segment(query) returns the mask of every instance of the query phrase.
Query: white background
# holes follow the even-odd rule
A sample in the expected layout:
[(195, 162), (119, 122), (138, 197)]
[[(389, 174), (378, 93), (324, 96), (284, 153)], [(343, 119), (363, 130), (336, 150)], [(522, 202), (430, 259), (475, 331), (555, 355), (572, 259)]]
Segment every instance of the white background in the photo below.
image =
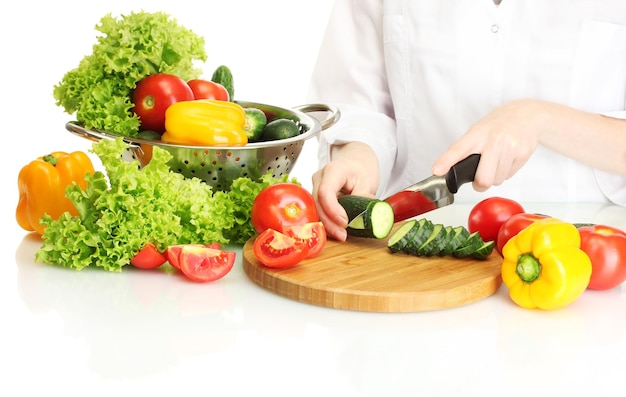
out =
[[(258, 1), (250, 0), (209, 1), (171, 0), (47, 1), (6, 1), (0, 8), (0, 49), (3, 81), (0, 108), (5, 142), (5, 154), (3, 158), (3, 186), (11, 186), (10, 195), (17, 200), (16, 180), (19, 167), (34, 158), (52, 151), (89, 150), (91, 143), (66, 131), (63, 124), (73, 118), (56, 105), (52, 93), (54, 85), (60, 82), (66, 72), (76, 67), (82, 58), (89, 53), (99, 33), (94, 28), (107, 13), (117, 16), (135, 11), (163, 11), (175, 18), (179, 23), (205, 38), (208, 60), (201, 66), (205, 73), (202, 77), (209, 78), (216, 67), (222, 64), (229, 66), (233, 72), (237, 99), (264, 103), (288, 108), (306, 103), (308, 84), (321, 39), (332, 4), (331, 0), (300, 2), (281, 0)], [(310, 188), (310, 176), (317, 166), (315, 150), (317, 142), (313, 139), (308, 141), (292, 173), (306, 186)]]
[[(0, 109), (3, 143), (1, 185), (5, 190), (2, 214), (3, 246), (0, 264), (0, 396), (36, 396), (43, 395), (86, 396), (263, 395), (280, 396), (490, 396), (623, 395), (626, 363), (626, 286), (603, 292), (588, 292), (571, 306), (557, 312), (536, 312), (515, 307), (503, 286), (493, 297), (464, 307), (430, 313), (387, 314), (341, 311), (296, 302), (257, 288), (238, 266), (218, 283), (195, 285), (162, 274), (129, 270), (120, 275), (97, 271), (74, 272), (34, 263), (32, 259), (40, 242), (17, 226), (14, 213), (18, 198), (17, 177), (20, 168), (32, 159), (54, 150), (88, 150), (92, 143), (68, 133), (63, 126), (71, 117), (53, 104), (52, 87), (90, 51), (97, 32), (93, 29), (103, 15), (141, 11), (165, 11), (206, 39), (209, 58), (204, 67), (208, 76), (219, 64), (229, 65), (235, 76), (237, 98), (291, 108), (306, 102), (309, 79), (332, 1), (179, 0), (37, 1), (10, 1), (0, 6), (0, 63), (2, 70)], [(567, 220), (610, 224), (626, 228), (624, 208), (613, 206), (530, 206), (528, 212), (550, 213)], [(314, 142), (309, 140), (293, 174), (306, 186), (315, 167)], [(461, 224), (467, 216), (470, 206), (456, 205), (431, 214), (433, 222)]]

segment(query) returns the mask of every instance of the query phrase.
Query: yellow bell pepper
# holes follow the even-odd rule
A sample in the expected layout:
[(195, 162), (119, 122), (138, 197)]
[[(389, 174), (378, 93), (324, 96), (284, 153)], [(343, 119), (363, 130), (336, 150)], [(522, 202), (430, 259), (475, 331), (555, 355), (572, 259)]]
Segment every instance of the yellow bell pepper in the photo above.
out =
[(586, 289), (590, 281), (592, 268), (590, 259), (586, 253), (580, 249), (581, 238), (578, 230), (574, 225), (554, 218), (546, 218), (534, 222), (508, 241), (501, 251), (504, 257), (501, 269), (503, 283), (508, 287), (511, 299), (520, 306), (526, 308), (555, 309), (565, 307), (577, 299)]
[(245, 111), (242, 106), (233, 102), (214, 100), (194, 100), (177, 102), (168, 107), (165, 114), (165, 131), (161, 138), (165, 142), (180, 144), (219, 146), (243, 146), (249, 141), (244, 130), (245, 120)]
[(91, 159), (83, 152), (78, 151), (70, 153), (58, 151), (31, 161), (21, 169), (18, 176), (19, 199), (16, 211), (16, 222), (25, 230), (38, 232), (41, 236), (45, 228), (39, 222), (43, 215), (48, 214), (55, 220), (63, 213), (67, 211), (74, 215), (78, 215), (77, 211), (72, 203), (65, 195), (66, 187), (77, 183), (82, 189), (86, 188), (87, 182), (84, 178), (87, 173), (94, 174), (94, 169)]

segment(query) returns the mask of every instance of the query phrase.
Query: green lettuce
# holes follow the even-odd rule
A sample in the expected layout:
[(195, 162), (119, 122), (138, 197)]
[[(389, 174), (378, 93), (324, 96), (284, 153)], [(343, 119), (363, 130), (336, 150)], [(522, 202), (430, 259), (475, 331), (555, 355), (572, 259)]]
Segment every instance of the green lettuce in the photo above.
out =
[(191, 31), (179, 25), (176, 20), (164, 13), (135, 12), (115, 18), (110, 13), (104, 16), (95, 29), (103, 34), (97, 37), (97, 43), (93, 46), (92, 53), (84, 57), (76, 68), (67, 72), (59, 83), (54, 86), (53, 95), (57, 106), (63, 107), (68, 114), (75, 114), (76, 120), (89, 129), (97, 129), (111, 132), (126, 136), (135, 136), (139, 129), (139, 120), (132, 110), (132, 91), (140, 80), (148, 75), (158, 73), (169, 73), (180, 77), (186, 81), (201, 76), (202, 70), (195, 67), (194, 62), (207, 60), (204, 39)]
[(154, 146), (152, 160), (142, 169), (137, 161), (130, 162), (122, 160), (121, 156), (129, 146), (119, 137), (117, 140), (102, 140), (92, 145), (92, 150), (100, 159), (107, 174), (100, 171), (86, 177), (88, 184), (84, 191), (77, 184), (67, 188), (66, 195), (78, 210), (79, 215), (73, 216), (67, 212), (54, 221), (46, 214), (41, 221), (46, 227), (42, 237), (43, 242), (35, 257), (37, 262), (59, 265), (79, 270), (88, 267), (96, 267), (111, 271), (120, 271), (145, 244), (152, 242), (162, 251), (169, 245), (194, 243), (205, 244), (216, 242), (227, 244), (243, 244), (256, 233), (250, 219), (252, 203), (260, 191), (271, 184), (288, 181), (287, 174), (277, 179), (268, 174), (257, 180), (242, 177), (235, 180), (229, 191), (213, 191), (209, 185), (196, 178), (186, 178), (181, 174), (171, 171), (167, 163), (173, 157), (165, 150)]

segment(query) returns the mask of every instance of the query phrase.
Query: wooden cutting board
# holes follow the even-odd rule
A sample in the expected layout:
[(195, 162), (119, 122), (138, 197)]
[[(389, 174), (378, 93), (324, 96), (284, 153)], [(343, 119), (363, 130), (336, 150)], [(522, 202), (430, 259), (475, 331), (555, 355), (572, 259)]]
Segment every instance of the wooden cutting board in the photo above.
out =
[(373, 312), (410, 312), (431, 311), (456, 307), (478, 301), (495, 293), (501, 284), (500, 269), (502, 258), (495, 250), (486, 260), (462, 259), (451, 257), (419, 257), (398, 253), (393, 254), (386, 248), (386, 240), (350, 237), (344, 242), (329, 240), (320, 255), (306, 260), (293, 267), (285, 269), (273, 269), (260, 264), (253, 252), (254, 237), (244, 244), (242, 262), (244, 271), (251, 280), (260, 286), (279, 295), (301, 302), (338, 309)]

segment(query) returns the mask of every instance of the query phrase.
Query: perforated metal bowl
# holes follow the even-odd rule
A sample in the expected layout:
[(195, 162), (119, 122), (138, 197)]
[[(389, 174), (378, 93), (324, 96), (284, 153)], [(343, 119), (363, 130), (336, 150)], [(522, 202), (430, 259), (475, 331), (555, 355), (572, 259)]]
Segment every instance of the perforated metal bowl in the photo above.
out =
[[(172, 156), (169, 165), (172, 170), (185, 176), (199, 178), (217, 190), (226, 190), (230, 188), (232, 181), (239, 177), (248, 177), (254, 180), (271, 171), (273, 176), (277, 177), (290, 173), (300, 154), (305, 141), (336, 123), (340, 116), (339, 110), (333, 106), (322, 104), (308, 104), (291, 109), (287, 109), (259, 103), (238, 101), (241, 106), (258, 108), (265, 113), (269, 122), (278, 118), (288, 118), (297, 123), (301, 133), (296, 137), (280, 140), (250, 143), (241, 147), (191, 146), (165, 143), (165, 142), (139, 138), (123, 138), (130, 146), (122, 156), (127, 161), (137, 160), (143, 168), (150, 160), (152, 147), (159, 147), (168, 151)], [(76, 135), (94, 141), (102, 139), (117, 139), (119, 135), (108, 132), (89, 130), (74, 122), (67, 122), (66, 129)], [(326, 116), (322, 121), (311, 115), (313, 113), (321, 113)]]

